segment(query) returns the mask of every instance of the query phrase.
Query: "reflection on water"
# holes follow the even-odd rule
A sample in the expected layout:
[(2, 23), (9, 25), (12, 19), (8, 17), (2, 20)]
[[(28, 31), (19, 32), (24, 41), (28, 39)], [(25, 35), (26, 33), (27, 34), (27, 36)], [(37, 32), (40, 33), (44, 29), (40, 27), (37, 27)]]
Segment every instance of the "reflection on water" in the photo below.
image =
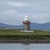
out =
[(27, 44), (15, 43), (0, 43), (0, 50), (50, 50), (50, 43), (48, 44)]

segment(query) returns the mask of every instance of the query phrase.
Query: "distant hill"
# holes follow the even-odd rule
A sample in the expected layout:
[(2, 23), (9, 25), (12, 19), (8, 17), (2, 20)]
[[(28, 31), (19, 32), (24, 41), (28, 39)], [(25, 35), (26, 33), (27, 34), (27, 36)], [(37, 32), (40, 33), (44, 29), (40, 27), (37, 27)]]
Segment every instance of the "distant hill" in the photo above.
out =
[[(41, 30), (50, 30), (50, 23), (40, 24), (35, 23), (31, 23), (30, 27), (32, 28), (30, 29)], [(0, 23), (0, 27), (9, 28), (13, 28), (22, 29), (23, 27), (23, 25), (10, 25), (2, 23)]]
[(22, 25), (10, 25), (2, 23), (0, 23), (0, 29), (1, 27), (4, 28), (18, 28), (20, 29), (24, 26)]
[(50, 30), (50, 23), (41, 24), (33, 23), (31, 25), (31, 29), (40, 30)]

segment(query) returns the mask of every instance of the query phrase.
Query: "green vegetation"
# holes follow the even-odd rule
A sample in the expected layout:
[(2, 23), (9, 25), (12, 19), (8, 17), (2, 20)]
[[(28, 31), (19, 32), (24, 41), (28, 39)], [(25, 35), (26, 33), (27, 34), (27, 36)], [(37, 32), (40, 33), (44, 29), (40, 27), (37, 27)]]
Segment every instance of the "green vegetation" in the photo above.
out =
[(15, 39), (13, 40), (18, 39), (50, 39), (50, 31), (44, 31), (38, 30), (34, 30), (34, 32), (28, 33), (30, 32), (25, 33), (27, 32), (21, 32), (21, 30), (19, 29), (0, 29), (0, 39), (12, 39), (10, 40)]
[(19, 29), (0, 29), (0, 35), (50, 35), (50, 31), (44, 31), (38, 30), (34, 30), (34, 32), (29, 33), (31, 32), (21, 32), (21, 30)]

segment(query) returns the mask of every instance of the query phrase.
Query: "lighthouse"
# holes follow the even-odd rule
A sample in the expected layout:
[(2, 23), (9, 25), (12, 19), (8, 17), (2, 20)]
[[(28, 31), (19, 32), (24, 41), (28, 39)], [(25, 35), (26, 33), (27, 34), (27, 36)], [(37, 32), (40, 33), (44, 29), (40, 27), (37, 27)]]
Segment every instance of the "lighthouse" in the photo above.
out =
[(22, 28), (25, 29), (20, 31), (22, 32), (34, 32), (34, 31), (30, 29), (30, 25), (31, 23), (27, 14), (24, 19), (23, 24), (24, 27)]
[(30, 30), (30, 26), (31, 22), (30, 23), (28, 15), (26, 15), (23, 22), (24, 28), (24, 30)]

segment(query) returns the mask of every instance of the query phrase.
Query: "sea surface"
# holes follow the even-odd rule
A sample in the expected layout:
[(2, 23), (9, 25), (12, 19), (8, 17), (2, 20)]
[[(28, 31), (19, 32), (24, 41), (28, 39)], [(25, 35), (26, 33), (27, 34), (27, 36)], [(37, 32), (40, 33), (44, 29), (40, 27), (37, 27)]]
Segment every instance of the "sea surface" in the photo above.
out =
[(0, 43), (0, 50), (50, 50), (50, 43), (46, 44), (42, 43), (44, 44), (38, 44), (40, 43), (36, 44), (32, 44), (34, 43), (30, 44), (32, 43), (28, 44), (16, 43)]

